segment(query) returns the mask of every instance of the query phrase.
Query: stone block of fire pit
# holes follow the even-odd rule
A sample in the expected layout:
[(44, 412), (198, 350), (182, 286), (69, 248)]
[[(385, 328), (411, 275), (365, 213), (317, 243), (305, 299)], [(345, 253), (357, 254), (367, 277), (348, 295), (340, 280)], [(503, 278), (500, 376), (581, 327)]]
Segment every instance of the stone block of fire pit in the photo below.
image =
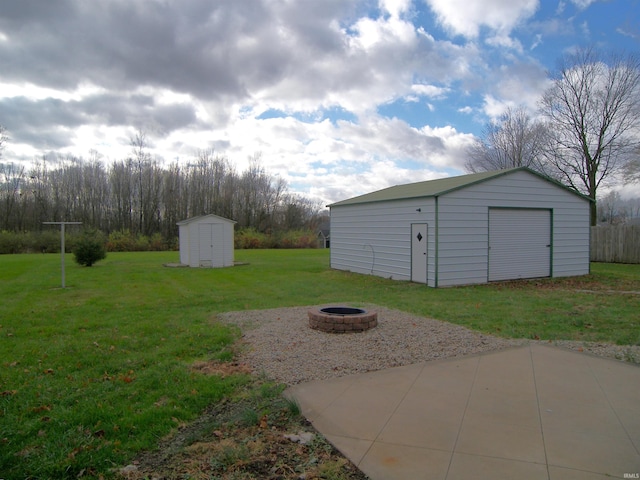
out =
[(322, 308), (313, 308), (308, 311), (309, 322), (309, 326), (314, 329), (329, 333), (347, 333), (362, 332), (368, 330), (377, 326), (377, 312), (373, 311), (367, 311), (362, 309), (349, 307), (326, 307)]

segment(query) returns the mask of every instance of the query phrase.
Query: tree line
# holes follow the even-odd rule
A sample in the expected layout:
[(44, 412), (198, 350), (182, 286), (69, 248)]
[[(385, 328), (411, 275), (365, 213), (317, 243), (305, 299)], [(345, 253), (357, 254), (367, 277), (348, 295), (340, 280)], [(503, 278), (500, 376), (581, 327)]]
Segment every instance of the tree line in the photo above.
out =
[(148, 237), (159, 234), (167, 241), (174, 242), (178, 234), (177, 222), (197, 215), (212, 214), (235, 220), (239, 229), (251, 229), (264, 234), (303, 229), (315, 229), (322, 218), (320, 203), (289, 191), (285, 180), (268, 173), (261, 164), (259, 153), (250, 158), (249, 167), (239, 173), (227, 157), (203, 150), (188, 164), (171, 163), (167, 165), (150, 157), (146, 150), (144, 135), (139, 132), (131, 141), (133, 155), (127, 159), (114, 161), (108, 165), (94, 151), (88, 159), (71, 156), (53, 160), (44, 156), (30, 168), (12, 163), (0, 163), (0, 230), (12, 232), (41, 231), (45, 221), (77, 221), (106, 233), (122, 231)]

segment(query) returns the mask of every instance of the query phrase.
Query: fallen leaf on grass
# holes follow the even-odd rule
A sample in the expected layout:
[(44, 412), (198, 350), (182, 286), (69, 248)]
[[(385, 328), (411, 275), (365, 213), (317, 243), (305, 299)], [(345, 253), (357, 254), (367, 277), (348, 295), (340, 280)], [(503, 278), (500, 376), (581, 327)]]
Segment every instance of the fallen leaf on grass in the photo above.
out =
[(197, 361), (191, 367), (191, 369), (200, 373), (207, 375), (219, 375), (225, 377), (236, 374), (251, 374), (251, 369), (247, 364), (231, 362), (203, 361)]
[(259, 424), (259, 428), (264, 429), (268, 428), (267, 415), (264, 415), (260, 420)]
[(16, 394), (17, 392), (17, 390), (9, 390), (1, 392), (0, 393), (0, 397), (5, 396), (11, 396)]
[(48, 405), (41, 405), (43, 406), (34, 407), (30, 410), (35, 413), (41, 412), (50, 411), (51, 411), (51, 407)]
[(67, 455), (67, 458), (71, 459), (75, 459), (76, 455), (82, 451), (82, 448), (78, 447), (74, 449)]

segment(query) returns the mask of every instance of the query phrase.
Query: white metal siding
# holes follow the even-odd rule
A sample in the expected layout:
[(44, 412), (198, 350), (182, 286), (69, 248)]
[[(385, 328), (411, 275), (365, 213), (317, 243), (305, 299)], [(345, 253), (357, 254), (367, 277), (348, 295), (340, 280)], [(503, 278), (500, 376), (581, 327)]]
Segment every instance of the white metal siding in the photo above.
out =
[(200, 224), (198, 222), (195, 222), (187, 225), (187, 227), (189, 230), (189, 260), (188, 264), (192, 267), (199, 267), (200, 252), (199, 235), (199, 228)]
[(489, 224), (489, 208), (494, 207), (547, 209), (553, 211), (552, 242), (552, 273), (554, 277), (587, 274), (589, 270), (589, 203), (584, 199), (531, 173), (524, 171), (517, 171), (512, 173), (463, 188), (441, 196), (438, 200), (438, 286), (484, 283), (488, 280)]
[(487, 218), (487, 208), (480, 200), (471, 198), (462, 202), (455, 198), (441, 197), (438, 201), (437, 241), (438, 245), (437, 286), (447, 286), (476, 283), (483, 283), (487, 281), (487, 251), (488, 241)]
[[(331, 208), (331, 267), (336, 269), (374, 275), (401, 280), (411, 280), (411, 223), (432, 223), (434, 218), (433, 199), (423, 200), (404, 200), (356, 205), (346, 205)], [(435, 256), (434, 239), (431, 228), (427, 240), (430, 257)], [(434, 261), (428, 261), (429, 268)], [(432, 274), (427, 275), (433, 279)]]
[(184, 265), (189, 265), (190, 258), (189, 251), (190, 246), (189, 241), (189, 225), (179, 225), (179, 239), (180, 259), (180, 263)]
[(212, 238), (213, 242), (212, 257), (212, 267), (222, 267), (228, 265), (226, 257), (226, 250), (224, 230), (225, 225), (221, 224), (213, 224), (212, 227)]
[(514, 279), (547, 277), (551, 275), (551, 212), (547, 210), (513, 209), (494, 209), (489, 209), (489, 281), (508, 280)]

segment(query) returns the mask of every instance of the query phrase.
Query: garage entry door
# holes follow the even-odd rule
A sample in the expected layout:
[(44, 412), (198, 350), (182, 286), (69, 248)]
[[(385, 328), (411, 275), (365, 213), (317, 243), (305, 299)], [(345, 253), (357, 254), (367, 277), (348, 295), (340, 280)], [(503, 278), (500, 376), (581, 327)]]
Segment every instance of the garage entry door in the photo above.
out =
[(494, 208), (489, 210), (489, 281), (494, 281), (527, 278), (547, 277), (551, 275), (551, 211), (534, 209), (506, 209)]

